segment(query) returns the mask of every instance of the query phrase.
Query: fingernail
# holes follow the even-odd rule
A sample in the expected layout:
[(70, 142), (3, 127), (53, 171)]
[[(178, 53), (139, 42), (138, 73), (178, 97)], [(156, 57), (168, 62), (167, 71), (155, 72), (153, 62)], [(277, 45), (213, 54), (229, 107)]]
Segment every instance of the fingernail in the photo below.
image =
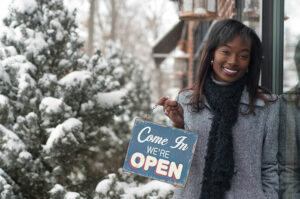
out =
[(165, 111), (165, 114), (168, 115), (168, 111)]

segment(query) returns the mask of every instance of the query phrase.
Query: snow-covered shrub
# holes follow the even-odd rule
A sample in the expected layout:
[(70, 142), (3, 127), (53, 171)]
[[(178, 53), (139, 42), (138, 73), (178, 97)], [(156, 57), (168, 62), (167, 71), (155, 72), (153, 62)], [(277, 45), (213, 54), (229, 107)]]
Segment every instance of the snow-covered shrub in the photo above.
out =
[[(97, 182), (112, 169), (105, 170), (101, 164), (106, 155), (103, 155), (103, 159), (98, 158), (98, 153), (105, 153), (105, 147), (101, 146), (102, 139), (114, 137), (107, 132), (112, 132), (109, 126), (115, 114), (122, 113), (123, 98), (126, 92), (121, 90), (121, 84), (119, 80), (125, 75), (116, 70), (112, 72), (116, 67), (108, 66), (100, 53), (96, 53), (90, 60), (81, 49), (83, 42), (78, 39), (75, 18), (75, 12), (71, 13), (64, 7), (62, 0), (24, 0), (14, 2), (10, 15), (4, 22), (6, 26), (2, 28), (0, 36), (1, 40), (0, 49), (0, 89), (1, 93), (0, 98), (0, 189), (1, 197), (10, 198), (18, 197), (31, 198), (71, 198), (88, 197), (92, 195)], [(101, 71), (95, 72), (96, 68), (109, 70), (105, 73)], [(115, 98), (109, 101), (110, 96)]]
[(117, 172), (118, 168), (122, 167), (130, 133), (130, 124), (132, 119), (137, 116), (141, 116), (149, 110), (150, 101), (149, 88), (141, 69), (134, 61), (133, 57), (129, 56), (117, 45), (111, 42), (102, 55), (98, 50), (91, 58), (87, 57), (81, 49), (83, 42), (78, 39), (75, 12), (70, 12), (64, 8), (62, 0), (23, 0), (14, 2), (9, 16), (4, 21), (6, 26), (2, 28), (0, 35), (0, 93), (0, 192), (1, 198), (51, 198), (55, 199), (88, 198), (94, 197), (96, 184), (110, 173)]

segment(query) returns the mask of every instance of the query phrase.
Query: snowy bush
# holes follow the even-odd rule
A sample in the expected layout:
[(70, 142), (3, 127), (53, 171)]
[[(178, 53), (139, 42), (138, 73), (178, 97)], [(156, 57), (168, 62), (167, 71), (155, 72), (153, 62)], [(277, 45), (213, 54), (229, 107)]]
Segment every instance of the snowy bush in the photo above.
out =
[(149, 110), (150, 100), (148, 83), (143, 77), (143, 72), (137, 65), (132, 57), (128, 55), (118, 45), (111, 43), (102, 55), (98, 50), (90, 59), (81, 49), (83, 42), (78, 39), (75, 12), (70, 12), (64, 8), (62, 0), (21, 0), (14, 3), (9, 17), (4, 20), (6, 26), (1, 30), (0, 57), (0, 173), (0, 198), (22, 198), (39, 199), (48, 198), (63, 199), (91, 198), (100, 196), (95, 190), (98, 183), (110, 173), (116, 173), (123, 163), (126, 150), (130, 135), (130, 124), (132, 119), (137, 116), (141, 116)]

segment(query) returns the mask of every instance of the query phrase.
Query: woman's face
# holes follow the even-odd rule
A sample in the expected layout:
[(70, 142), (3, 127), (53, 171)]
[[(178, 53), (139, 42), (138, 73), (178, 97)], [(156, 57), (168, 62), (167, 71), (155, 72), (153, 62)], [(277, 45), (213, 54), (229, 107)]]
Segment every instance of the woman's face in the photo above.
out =
[(249, 61), (250, 63), (251, 43), (249, 39), (245, 40), (240, 36), (236, 36), (233, 40), (226, 43), (225, 45), (217, 47), (214, 53), (213, 68), (214, 73), (214, 77), (217, 81), (230, 82), (234, 82), (244, 76), (248, 69)]

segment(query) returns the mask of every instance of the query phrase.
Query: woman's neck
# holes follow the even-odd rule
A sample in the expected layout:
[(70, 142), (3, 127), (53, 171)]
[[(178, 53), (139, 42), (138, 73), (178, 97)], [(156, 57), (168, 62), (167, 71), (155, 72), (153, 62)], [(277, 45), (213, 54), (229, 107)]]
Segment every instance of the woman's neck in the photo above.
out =
[(227, 85), (231, 85), (233, 83), (229, 82), (225, 82), (216, 80), (213, 73), (211, 73), (211, 77), (212, 81), (218, 85), (227, 86)]

